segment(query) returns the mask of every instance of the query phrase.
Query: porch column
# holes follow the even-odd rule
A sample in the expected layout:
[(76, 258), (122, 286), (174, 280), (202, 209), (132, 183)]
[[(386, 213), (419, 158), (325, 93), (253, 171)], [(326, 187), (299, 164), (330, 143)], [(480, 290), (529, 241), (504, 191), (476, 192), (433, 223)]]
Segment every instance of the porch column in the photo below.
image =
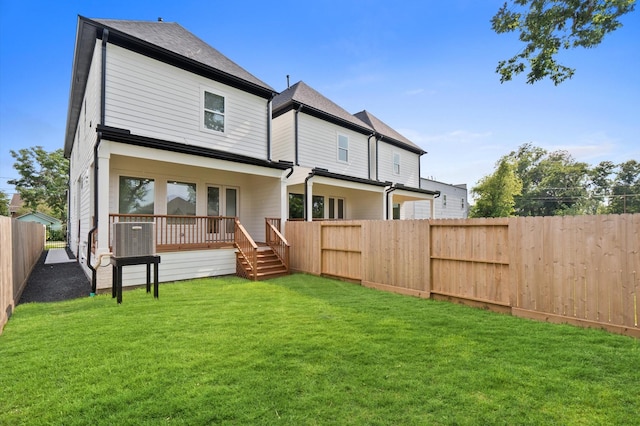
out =
[(284, 175), (281, 178), (281, 189), (280, 191), (281, 195), (280, 212), (281, 224), (281, 228), (280, 232), (284, 235), (286, 235), (285, 232), (286, 222), (288, 218), (288, 206), (289, 200), (288, 202), (287, 179)]
[(312, 179), (308, 179), (306, 183), (306, 196), (305, 203), (306, 221), (312, 222), (313, 218), (313, 183)]
[(435, 219), (435, 198), (431, 198), (430, 201), (430, 217), (431, 219)]
[(109, 179), (110, 173), (110, 155), (109, 142), (103, 141), (99, 147), (98, 158), (98, 207), (97, 211), (98, 223), (98, 238), (96, 250), (96, 255), (109, 252), (109, 199), (110, 183)]

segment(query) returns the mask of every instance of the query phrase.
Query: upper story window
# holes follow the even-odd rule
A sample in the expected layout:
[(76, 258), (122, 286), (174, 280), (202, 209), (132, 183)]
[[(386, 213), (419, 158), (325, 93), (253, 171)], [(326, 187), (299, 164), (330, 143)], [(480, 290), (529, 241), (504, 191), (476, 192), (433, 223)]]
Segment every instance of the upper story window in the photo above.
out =
[(400, 154), (398, 153), (393, 153), (393, 173), (396, 174), (400, 174)]
[(225, 97), (207, 90), (204, 90), (203, 97), (203, 121), (202, 125), (204, 129), (221, 132), (225, 132)]
[(119, 214), (154, 214), (154, 179), (120, 176), (119, 183)]
[(349, 160), (349, 139), (347, 135), (338, 134), (338, 161), (347, 163)]

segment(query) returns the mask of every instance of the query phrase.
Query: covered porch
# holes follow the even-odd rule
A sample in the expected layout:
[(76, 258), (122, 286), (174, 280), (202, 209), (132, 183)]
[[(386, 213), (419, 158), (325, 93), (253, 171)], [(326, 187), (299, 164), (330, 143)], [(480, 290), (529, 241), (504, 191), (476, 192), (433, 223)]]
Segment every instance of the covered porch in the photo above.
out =
[[(288, 268), (288, 247), (279, 227), (286, 210), (286, 175), (290, 165), (243, 158), (239, 162), (229, 159), (213, 158), (107, 141), (103, 141), (100, 147), (98, 180), (109, 184), (100, 185), (98, 192), (98, 223), (91, 233), (92, 264), (106, 263), (101, 259), (113, 252), (113, 224), (121, 222), (154, 222), (154, 240), (157, 253), (163, 255), (159, 281), (177, 280), (236, 273), (251, 279), (260, 279), (261, 254), (267, 246), (273, 245), (272, 253)], [(123, 279), (124, 285), (135, 285), (142, 281), (140, 273), (133, 268)], [(97, 280), (102, 288), (110, 285), (109, 268), (99, 268)]]

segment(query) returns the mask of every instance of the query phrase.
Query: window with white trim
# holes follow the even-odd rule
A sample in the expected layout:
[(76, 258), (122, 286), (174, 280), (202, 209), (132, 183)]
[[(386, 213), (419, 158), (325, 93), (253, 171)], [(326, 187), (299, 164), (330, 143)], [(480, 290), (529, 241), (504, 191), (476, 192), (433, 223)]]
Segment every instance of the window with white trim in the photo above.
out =
[(349, 160), (349, 139), (347, 135), (338, 134), (337, 141), (338, 145), (337, 147), (338, 153), (337, 157), (339, 162), (347, 163)]
[(154, 214), (154, 201), (155, 195), (153, 179), (124, 176), (120, 176), (119, 181), (119, 188), (118, 201), (119, 205), (118, 212), (122, 214)]
[(400, 173), (400, 154), (398, 153), (393, 153), (393, 173), (399, 175)]
[(329, 203), (328, 208), (328, 219), (344, 219), (344, 199), (340, 198), (332, 198), (332, 197), (328, 199)]
[(225, 132), (225, 97), (205, 89), (203, 92), (202, 102), (203, 112), (202, 122), (201, 124), (203, 129), (220, 132)]

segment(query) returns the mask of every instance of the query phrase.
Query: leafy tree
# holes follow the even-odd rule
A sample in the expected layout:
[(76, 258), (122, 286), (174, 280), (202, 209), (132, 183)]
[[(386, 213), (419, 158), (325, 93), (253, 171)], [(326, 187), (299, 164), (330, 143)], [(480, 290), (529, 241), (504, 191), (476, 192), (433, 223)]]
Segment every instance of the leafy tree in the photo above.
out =
[(603, 161), (589, 170), (589, 186), (588, 190), (589, 196), (589, 200), (585, 202), (585, 213), (590, 214), (600, 214), (609, 212), (607, 211), (606, 204), (610, 197), (612, 182), (611, 176), (617, 166), (612, 161)]
[(17, 152), (10, 150), (11, 155), (16, 159), (14, 166), (22, 178), (9, 180), (8, 183), (15, 185), (18, 192), (26, 207), (33, 211), (38, 210), (42, 206), (46, 206), (51, 214), (62, 221), (66, 221), (66, 193), (68, 181), (69, 162), (64, 157), (62, 148), (52, 152), (47, 152), (40, 145), (36, 147), (21, 149)]
[(618, 166), (618, 171), (611, 185), (611, 201), (608, 210), (609, 213), (640, 213), (640, 164), (635, 160), (630, 160)]
[(0, 190), (0, 216), (8, 216), (10, 215), (9, 208), (9, 201), (10, 203), (8, 196), (5, 192)]
[(503, 157), (497, 164), (496, 171), (491, 175), (486, 176), (481, 179), (477, 186), (472, 188), (472, 192), (477, 195), (476, 203), (471, 207), (470, 213), (470, 217), (506, 217), (514, 215), (515, 197), (521, 193), (522, 187), (522, 183), (515, 173), (515, 164), (508, 157)]
[(575, 70), (558, 63), (555, 58), (559, 51), (578, 47), (591, 48), (600, 44), (605, 35), (623, 26), (618, 19), (622, 15), (632, 12), (635, 6), (635, 0), (511, 0), (503, 5), (491, 20), (492, 28), (498, 34), (513, 32), (519, 33), (519, 39), (526, 44), (522, 51), (511, 58), (499, 62), (496, 71), (501, 77), (501, 82), (509, 81), (516, 75), (524, 72), (528, 65), (527, 83), (531, 84), (548, 77), (557, 85), (572, 77)]
[(587, 201), (589, 177), (589, 167), (586, 163), (576, 162), (567, 151), (548, 152), (531, 144), (525, 144), (506, 156), (515, 164), (515, 174), (522, 182), (522, 193), (515, 197), (515, 213), (519, 216), (546, 216), (568, 214), (583, 214), (587, 208)]

